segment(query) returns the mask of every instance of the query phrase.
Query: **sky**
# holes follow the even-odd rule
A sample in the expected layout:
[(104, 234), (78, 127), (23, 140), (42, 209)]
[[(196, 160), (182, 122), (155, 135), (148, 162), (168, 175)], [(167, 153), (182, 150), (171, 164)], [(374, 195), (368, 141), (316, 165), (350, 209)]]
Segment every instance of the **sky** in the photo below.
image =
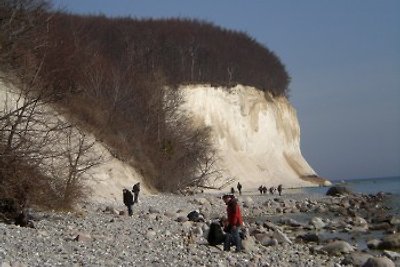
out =
[(303, 1), (291, 0), (201, 0), (196, 1), (180, 0), (53, 0), (53, 6), (72, 13), (113, 16), (127, 16), (138, 19), (145, 18), (194, 18), (206, 21), (225, 28), (245, 32), (279, 56), (291, 77), (289, 100), (296, 109), (301, 129), (301, 151), (307, 161), (320, 176), (333, 180), (379, 177), (400, 176), (400, 0), (307, 0)]

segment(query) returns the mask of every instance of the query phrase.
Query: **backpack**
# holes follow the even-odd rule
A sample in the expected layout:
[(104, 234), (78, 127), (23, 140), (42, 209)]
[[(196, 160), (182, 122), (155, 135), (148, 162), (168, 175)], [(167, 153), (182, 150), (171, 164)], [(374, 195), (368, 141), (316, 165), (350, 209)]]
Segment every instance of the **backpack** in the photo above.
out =
[(200, 222), (204, 222), (204, 215), (195, 210), (195, 211), (190, 212), (187, 216), (189, 220), (189, 221)]
[(219, 245), (225, 242), (225, 235), (221, 226), (219, 222), (212, 222), (210, 226), (209, 232), (207, 238), (208, 243), (213, 246)]

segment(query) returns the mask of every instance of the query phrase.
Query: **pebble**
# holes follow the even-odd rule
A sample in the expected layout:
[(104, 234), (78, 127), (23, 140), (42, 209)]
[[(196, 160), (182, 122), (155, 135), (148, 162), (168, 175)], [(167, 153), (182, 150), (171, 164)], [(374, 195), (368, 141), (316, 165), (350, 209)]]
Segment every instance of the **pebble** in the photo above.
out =
[[(216, 195), (205, 193), (199, 196), (157, 195), (141, 196), (140, 203), (133, 206), (133, 216), (129, 217), (124, 206), (119, 203), (84, 203), (78, 212), (53, 213), (49, 212), (34, 212), (38, 219), (35, 223), (35, 228), (24, 228), (0, 223), (0, 266), (192, 266), (338, 266), (344, 256), (331, 256), (318, 253), (310, 253), (311, 249), (307, 244), (300, 244), (293, 242), (295, 236), (287, 236), (289, 232), (283, 233), (274, 224), (269, 224), (275, 231), (276, 240), (267, 247), (257, 242), (252, 243), (253, 249), (244, 253), (224, 252), (222, 246), (214, 247), (208, 245), (203, 233), (206, 224), (217, 217), (207, 217), (205, 222), (194, 223), (186, 220), (185, 215), (194, 210), (200, 210), (206, 206), (212, 205), (212, 214), (221, 216), (226, 214), (226, 207), (222, 200)], [(250, 216), (252, 211), (258, 212), (272, 211), (269, 207), (274, 202), (262, 196), (246, 196), (245, 200), (247, 208), (242, 205), (243, 217)], [(316, 207), (317, 201), (300, 197), (284, 202), (301, 204), (312, 203)]]

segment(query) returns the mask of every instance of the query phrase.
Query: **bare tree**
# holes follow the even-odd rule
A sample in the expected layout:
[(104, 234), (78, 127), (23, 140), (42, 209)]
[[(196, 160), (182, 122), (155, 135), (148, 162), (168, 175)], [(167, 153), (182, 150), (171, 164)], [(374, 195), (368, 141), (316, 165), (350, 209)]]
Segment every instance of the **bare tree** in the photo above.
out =
[[(47, 190), (51, 191), (50, 197), (54, 199), (41, 200), (47, 202), (51, 202), (70, 206), (85, 196), (84, 179), (83, 174), (101, 162), (101, 158), (94, 153), (93, 147), (94, 143), (89, 141), (87, 137), (83, 132), (62, 119), (58, 114), (53, 111), (49, 110), (48, 103), (45, 104), (38, 99), (32, 100), (27, 99), (20, 93), (15, 95), (14, 99), (9, 98), (9, 104), (4, 105), (4, 109), (0, 113), (0, 134), (1, 138), (0, 149), (0, 160), (2, 164), (0, 185), (1, 189), (1, 195), (16, 196), (24, 202), (32, 202), (31, 199), (35, 199), (40, 192), (31, 187), (37, 177), (19, 177), (17, 170), (24, 166), (24, 168), (34, 169), (41, 181), (47, 184)], [(26, 188), (15, 193), (15, 188)], [(43, 188), (36, 188), (42, 191)]]

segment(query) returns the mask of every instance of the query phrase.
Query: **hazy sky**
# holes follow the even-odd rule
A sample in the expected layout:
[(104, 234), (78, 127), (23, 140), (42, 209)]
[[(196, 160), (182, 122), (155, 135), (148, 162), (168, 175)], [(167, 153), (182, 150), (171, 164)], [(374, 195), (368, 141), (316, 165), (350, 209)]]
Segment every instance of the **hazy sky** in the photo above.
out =
[(290, 100), (296, 109), (301, 128), (301, 147), (303, 155), (318, 174), (331, 180), (353, 178), (395, 176), (400, 176), (400, 0), (308, 0), (304, 1), (274, 0), (201, 0), (196, 1), (180, 0), (54, 0), (55, 5), (73, 13), (92, 14), (104, 14), (108, 16), (130, 16), (134, 18), (166, 18), (170, 17), (195, 18), (207, 21), (223, 27), (245, 32), (277, 54), (285, 65), (292, 79), (290, 86)]

